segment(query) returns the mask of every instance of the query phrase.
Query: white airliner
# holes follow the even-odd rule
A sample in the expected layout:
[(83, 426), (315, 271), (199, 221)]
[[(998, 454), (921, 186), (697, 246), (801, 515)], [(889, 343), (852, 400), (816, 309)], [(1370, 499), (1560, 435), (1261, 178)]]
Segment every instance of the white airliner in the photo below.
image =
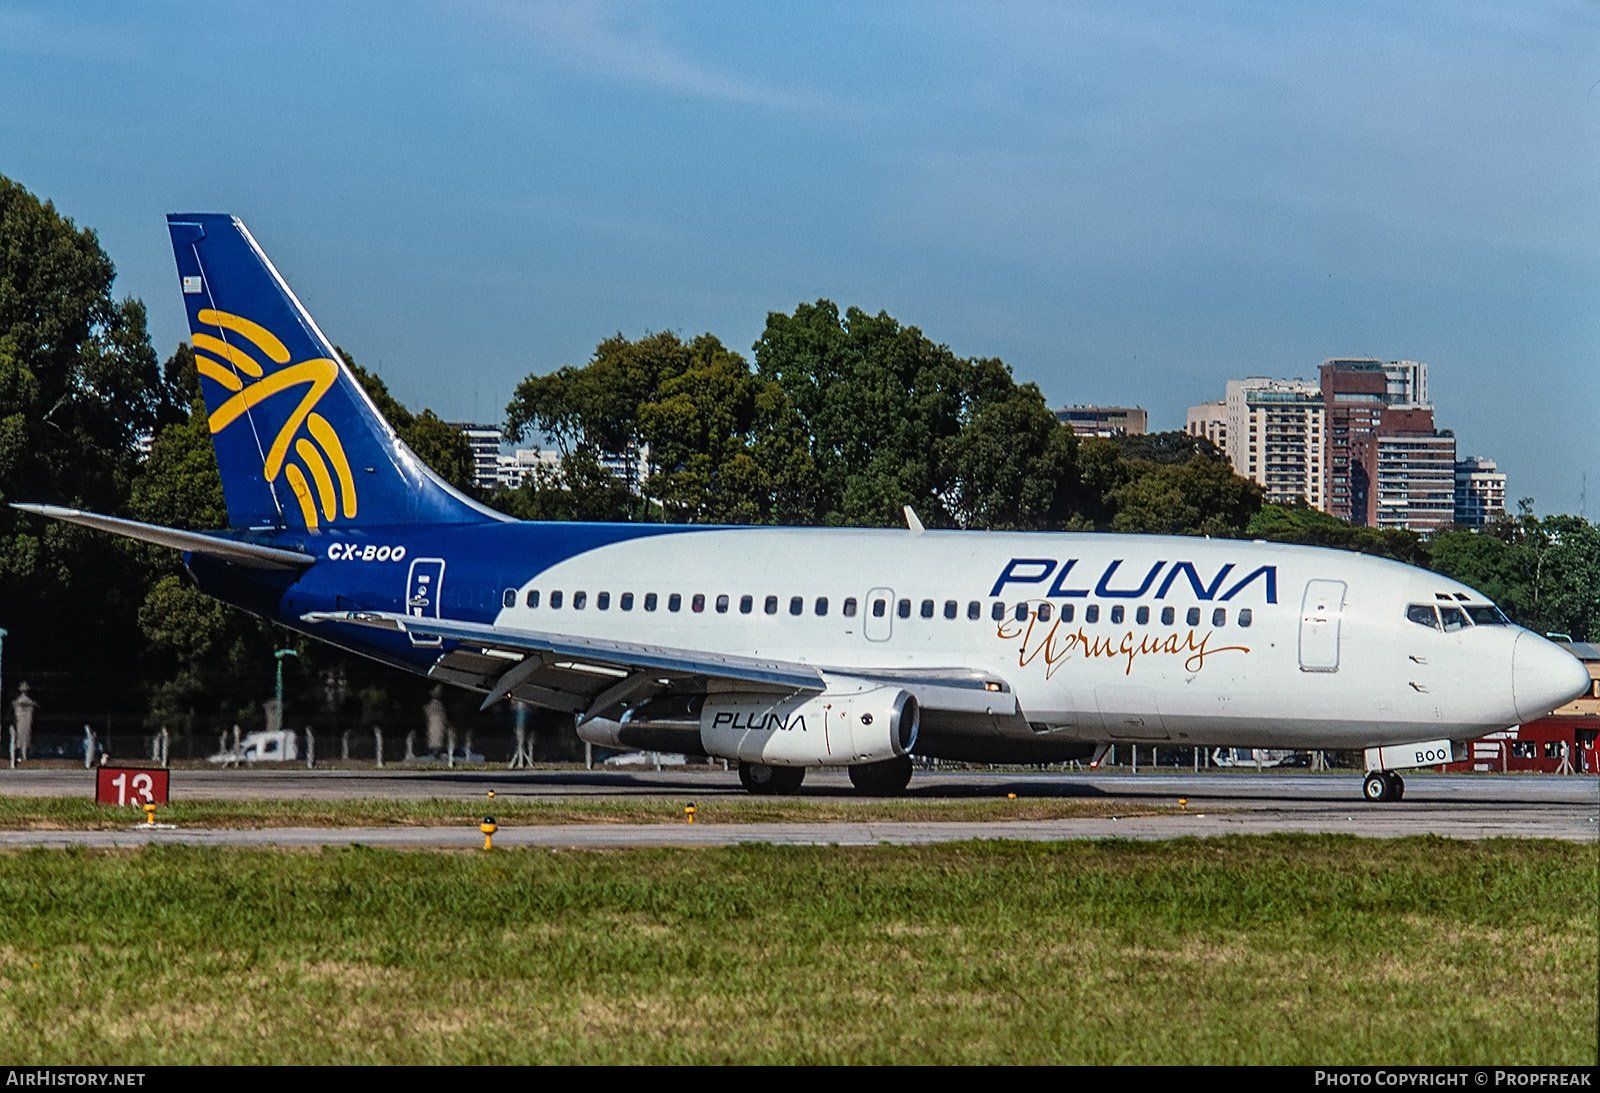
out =
[(1091, 758), (1111, 744), (1364, 750), (1366, 798), (1396, 801), (1404, 790), (1396, 770), (1460, 759), (1462, 741), (1545, 714), (1589, 689), (1584, 665), (1550, 641), (1512, 624), (1484, 596), (1451, 579), (1391, 561), (1328, 549), (1216, 539), (1121, 535), (924, 531), (909, 510), (906, 530), (516, 523), (442, 484), (398, 439), (241, 223), (223, 214), (182, 214), (168, 218), (233, 531), (193, 533), (36, 504), (20, 508), (179, 548), (202, 590), (337, 646), (486, 695), (484, 706), (509, 698), (576, 715), (580, 737), (607, 747), (681, 752), (735, 760), (751, 792), (794, 792), (808, 767), (844, 767), (865, 792), (899, 792), (910, 781), (913, 755), (980, 762), (1042, 763)]

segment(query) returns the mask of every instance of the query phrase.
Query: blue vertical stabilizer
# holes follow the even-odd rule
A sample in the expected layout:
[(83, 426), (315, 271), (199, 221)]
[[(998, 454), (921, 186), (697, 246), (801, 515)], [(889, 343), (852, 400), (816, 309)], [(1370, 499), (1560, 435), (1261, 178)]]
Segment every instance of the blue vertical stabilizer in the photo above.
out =
[(397, 436), (240, 221), (226, 214), (171, 214), (168, 220), (231, 527), (321, 530), (338, 526), (477, 523), (507, 519), (443, 483)]

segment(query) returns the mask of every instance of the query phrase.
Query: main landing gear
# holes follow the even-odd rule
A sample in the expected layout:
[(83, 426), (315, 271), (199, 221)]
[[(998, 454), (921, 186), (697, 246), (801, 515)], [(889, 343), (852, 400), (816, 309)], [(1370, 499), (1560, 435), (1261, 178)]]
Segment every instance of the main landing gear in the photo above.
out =
[(791, 795), (797, 792), (804, 778), (805, 767), (792, 767), (740, 762), (738, 769), (741, 785), (753, 795)]
[(1404, 782), (1400, 776), (1391, 771), (1370, 771), (1363, 782), (1363, 794), (1366, 800), (1374, 802), (1390, 802), (1402, 800), (1404, 792)]
[(910, 757), (901, 756), (875, 763), (853, 765), (848, 768), (850, 780), (853, 786), (864, 793), (876, 796), (889, 796), (901, 794), (908, 785), (913, 773), (913, 767)]

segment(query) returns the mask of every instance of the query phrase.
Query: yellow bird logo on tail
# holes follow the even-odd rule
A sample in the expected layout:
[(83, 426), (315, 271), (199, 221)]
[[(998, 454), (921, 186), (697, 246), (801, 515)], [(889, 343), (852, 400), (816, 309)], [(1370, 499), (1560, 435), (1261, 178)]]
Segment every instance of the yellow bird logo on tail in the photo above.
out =
[[(216, 435), (258, 404), (285, 390), (309, 384), (297, 407), (289, 416), (266, 452), (263, 472), (269, 484), (283, 474), (295, 496), (307, 528), (315, 531), (323, 519), (331, 523), (340, 513), (348, 520), (357, 514), (357, 495), (353, 476), (336, 430), (314, 409), (339, 376), (339, 365), (329, 358), (316, 358), (290, 364), (290, 352), (271, 331), (243, 317), (208, 308), (199, 310), (198, 322), (216, 328), (221, 337), (199, 331), (192, 334), (198, 371), (234, 394), (209, 415), (209, 429)], [(265, 375), (261, 362), (229, 339), (229, 332), (248, 342), (275, 365), (285, 366)]]

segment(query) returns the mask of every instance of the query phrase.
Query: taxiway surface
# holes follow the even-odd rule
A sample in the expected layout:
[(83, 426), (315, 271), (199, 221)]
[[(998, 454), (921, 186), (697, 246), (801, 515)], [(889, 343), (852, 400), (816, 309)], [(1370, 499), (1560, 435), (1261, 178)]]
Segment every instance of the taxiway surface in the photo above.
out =
[[(1187, 812), (1018, 822), (848, 822), (761, 824), (578, 824), (501, 827), (496, 845), (565, 847), (722, 845), (745, 842), (824, 845), (913, 844), (974, 839), (1172, 838), (1285, 832), (1338, 833), (1384, 837), (1428, 834), (1456, 838), (1523, 837), (1594, 843), (1600, 835), (1600, 781), (1592, 777), (1410, 774), (1403, 802), (1375, 805), (1361, 800), (1359, 774), (1193, 773), (1170, 770), (1140, 773), (918, 771), (907, 797), (932, 799), (996, 798), (1014, 792), (1019, 799), (1092, 799), (1130, 809), (1188, 801)], [(641, 799), (700, 800), (744, 794), (735, 774), (701, 768), (663, 770), (464, 770), (179, 770), (172, 773), (173, 796), (191, 800), (390, 798), (482, 801), (491, 788), (498, 799), (558, 802)], [(137, 846), (153, 841), (211, 845), (341, 845), (469, 847), (482, 842), (474, 826), (298, 828), (0, 832), (0, 846)], [(0, 794), (28, 796), (92, 796), (93, 772), (79, 770), (0, 770)], [(811, 772), (800, 794), (801, 798), (857, 797), (843, 772)]]

